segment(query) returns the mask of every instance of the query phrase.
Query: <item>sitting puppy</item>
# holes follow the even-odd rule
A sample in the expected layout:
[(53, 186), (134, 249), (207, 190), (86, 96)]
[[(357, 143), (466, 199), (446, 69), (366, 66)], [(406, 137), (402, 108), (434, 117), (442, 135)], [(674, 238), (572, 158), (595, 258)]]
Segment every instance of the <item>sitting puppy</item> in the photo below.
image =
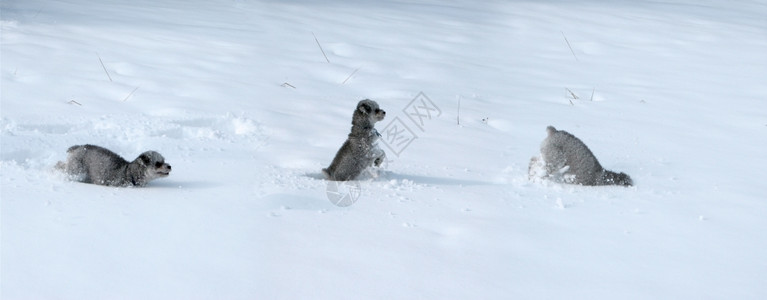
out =
[(359, 102), (353, 114), (352, 127), (347, 139), (337, 153), (329, 167), (321, 170), (327, 179), (337, 181), (346, 181), (355, 179), (367, 168), (371, 166), (379, 166), (385, 159), (385, 152), (375, 144), (380, 135), (374, 127), (375, 123), (384, 119), (385, 115), (385, 111), (379, 108), (378, 104), (374, 101), (366, 99)]
[(168, 176), (171, 170), (171, 166), (165, 163), (163, 156), (154, 151), (146, 151), (130, 163), (110, 150), (95, 145), (76, 145), (67, 149), (68, 155), (66, 163), (60, 162), (55, 166), (69, 175), (73, 180), (85, 183), (90, 183), (109, 186), (118, 186), (122, 187), (131, 186), (143, 187), (151, 180)]
[(617, 173), (604, 169), (590, 150), (580, 139), (565, 131), (561, 130), (557, 130), (551, 126), (547, 126), (548, 137), (541, 143), (541, 157), (543, 161), (539, 162), (537, 157), (532, 158), (530, 164), (530, 175), (535, 177), (535, 165), (542, 165), (545, 170), (545, 176), (551, 177), (562, 175), (564, 182), (585, 185), (611, 185), (632, 186), (633, 183), (630, 177), (624, 173)]

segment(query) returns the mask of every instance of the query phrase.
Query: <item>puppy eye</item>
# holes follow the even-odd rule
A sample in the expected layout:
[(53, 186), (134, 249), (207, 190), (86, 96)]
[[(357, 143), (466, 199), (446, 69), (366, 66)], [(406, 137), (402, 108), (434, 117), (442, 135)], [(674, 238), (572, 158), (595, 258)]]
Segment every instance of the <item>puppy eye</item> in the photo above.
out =
[(159, 168), (160, 167), (161, 167), (163, 163), (161, 162), (156, 162), (155, 166)]

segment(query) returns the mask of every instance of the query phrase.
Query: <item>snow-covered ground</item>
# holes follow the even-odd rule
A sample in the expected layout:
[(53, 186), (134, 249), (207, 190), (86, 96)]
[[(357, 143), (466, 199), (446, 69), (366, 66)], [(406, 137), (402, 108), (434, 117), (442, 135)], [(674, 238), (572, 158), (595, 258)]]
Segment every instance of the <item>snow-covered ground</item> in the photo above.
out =
[[(5, 299), (527, 299), (765, 299), (767, 295), (767, 194), (764, 171), (767, 166), (767, 5), (762, 1), (355, 1), (166, 1), (2, 0), (0, 156), (1, 220), (0, 296)], [(388, 114), (377, 126), (389, 143), (388, 162), (380, 177), (358, 181), (354, 204), (343, 208), (330, 203), (329, 182), (318, 178), (348, 134), (353, 108), (363, 98), (375, 99)], [(140, 188), (114, 188), (70, 182), (52, 170), (69, 146), (87, 143), (102, 145), (131, 160), (145, 150), (158, 150), (174, 168), (170, 176)], [(606, 168), (631, 174), (636, 187), (585, 187), (527, 180), (528, 160), (537, 153), (548, 124), (569, 131), (585, 141)], [(387, 136), (387, 128), (406, 129), (403, 136)]]

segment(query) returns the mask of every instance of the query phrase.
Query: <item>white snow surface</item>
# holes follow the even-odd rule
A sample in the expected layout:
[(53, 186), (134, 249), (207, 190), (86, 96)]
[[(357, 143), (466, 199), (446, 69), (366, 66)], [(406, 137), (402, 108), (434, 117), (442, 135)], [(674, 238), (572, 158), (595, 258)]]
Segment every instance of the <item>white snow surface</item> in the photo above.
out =
[[(767, 190), (764, 182), (767, 157), (767, 4), (763, 1), (332, 1), (166, 1), (2, 0), (0, 155), (1, 221), (0, 297), (13, 299), (767, 299)], [(397, 120), (418, 136), (397, 155), (385, 147), (389, 160), (378, 176), (359, 180), (359, 199), (349, 207), (334, 206), (325, 191), (329, 183), (318, 176), (348, 135), (353, 108), (361, 98), (375, 99), (387, 113), (378, 130)], [(147, 150), (157, 150), (174, 167), (170, 176), (140, 188), (115, 188), (71, 182), (52, 168), (70, 146), (88, 143), (104, 146), (130, 160)], [(528, 180), (528, 162), (538, 151), (549, 124), (582, 138), (606, 169), (625, 172), (633, 178), (635, 187), (587, 187)], [(421, 92), (433, 102), (432, 114), (417, 126), (406, 108)]]

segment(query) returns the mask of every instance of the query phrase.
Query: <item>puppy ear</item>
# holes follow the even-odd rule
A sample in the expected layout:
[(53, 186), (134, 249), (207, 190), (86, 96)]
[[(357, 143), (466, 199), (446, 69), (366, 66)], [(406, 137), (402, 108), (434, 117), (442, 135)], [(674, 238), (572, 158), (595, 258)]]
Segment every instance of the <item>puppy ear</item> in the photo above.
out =
[(372, 112), (372, 109), (369, 104), (365, 103), (363, 103), (358, 106), (358, 110), (364, 114), (368, 114)]
[(151, 161), (151, 156), (146, 153), (142, 153), (137, 159), (137, 160), (141, 165), (146, 166), (150, 165)]

